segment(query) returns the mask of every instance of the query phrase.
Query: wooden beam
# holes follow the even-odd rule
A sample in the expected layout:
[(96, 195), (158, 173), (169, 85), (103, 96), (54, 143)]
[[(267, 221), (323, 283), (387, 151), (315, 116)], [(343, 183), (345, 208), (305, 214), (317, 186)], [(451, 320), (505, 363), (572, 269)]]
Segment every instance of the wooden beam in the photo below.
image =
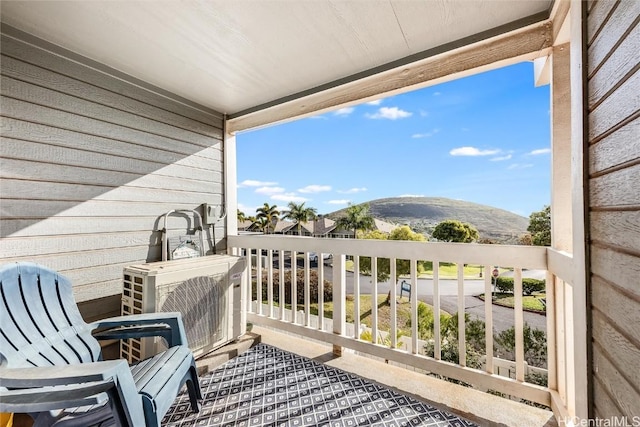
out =
[(240, 116), (232, 118), (228, 121), (227, 131), (231, 133), (321, 113), (339, 106), (351, 105), (364, 102), (372, 99), (426, 87), (519, 62), (548, 55), (553, 41), (553, 21), (546, 20), (504, 34), (433, 55), (405, 65), (308, 95)]
[(550, 13), (550, 19), (553, 23), (553, 39), (554, 45), (563, 44), (569, 42), (569, 12), (571, 4), (571, 0), (555, 0)]

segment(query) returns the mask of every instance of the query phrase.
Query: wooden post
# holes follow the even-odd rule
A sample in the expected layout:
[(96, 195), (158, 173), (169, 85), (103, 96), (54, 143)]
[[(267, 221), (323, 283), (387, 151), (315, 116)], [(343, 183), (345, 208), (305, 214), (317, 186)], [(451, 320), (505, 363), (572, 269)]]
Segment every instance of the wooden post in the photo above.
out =
[(570, 74), (570, 54), (569, 43), (553, 47), (551, 60), (552, 68), (551, 78), (552, 82), (551, 89), (551, 131), (552, 135), (551, 172), (552, 191), (551, 196), (551, 233), (552, 245), (554, 249), (572, 252), (572, 208), (571, 195), (572, 191), (571, 172), (571, 97)]

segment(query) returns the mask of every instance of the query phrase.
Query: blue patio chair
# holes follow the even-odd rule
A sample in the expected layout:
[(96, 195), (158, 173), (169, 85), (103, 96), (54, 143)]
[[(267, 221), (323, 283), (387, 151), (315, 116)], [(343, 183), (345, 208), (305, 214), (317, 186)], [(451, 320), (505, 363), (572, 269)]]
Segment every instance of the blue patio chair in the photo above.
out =
[[(35, 421), (34, 426), (74, 426), (111, 425), (137, 427), (144, 426), (158, 426), (182, 387), (186, 384), (192, 409), (197, 412), (202, 398), (193, 355), (188, 347), (180, 313), (157, 313), (111, 318), (88, 324), (84, 322), (73, 297), (71, 284), (66, 278), (47, 268), (31, 263), (16, 263), (0, 267), (0, 412), (28, 413)], [(125, 360), (103, 361), (98, 339), (122, 339), (161, 335), (167, 342), (169, 348), (151, 358), (129, 366)]]

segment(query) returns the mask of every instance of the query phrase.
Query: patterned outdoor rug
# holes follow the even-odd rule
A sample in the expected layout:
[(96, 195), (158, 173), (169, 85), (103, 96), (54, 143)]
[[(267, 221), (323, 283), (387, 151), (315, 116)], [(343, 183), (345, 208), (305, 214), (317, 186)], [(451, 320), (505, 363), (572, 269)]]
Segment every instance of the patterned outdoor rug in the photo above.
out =
[(162, 425), (167, 427), (190, 426), (204, 427), (215, 426), (445, 426), (477, 426), (474, 423), (388, 389), (362, 378), (265, 344), (259, 344), (200, 379), (204, 398), (201, 411), (197, 414), (192, 414), (186, 393), (181, 394), (164, 419)]

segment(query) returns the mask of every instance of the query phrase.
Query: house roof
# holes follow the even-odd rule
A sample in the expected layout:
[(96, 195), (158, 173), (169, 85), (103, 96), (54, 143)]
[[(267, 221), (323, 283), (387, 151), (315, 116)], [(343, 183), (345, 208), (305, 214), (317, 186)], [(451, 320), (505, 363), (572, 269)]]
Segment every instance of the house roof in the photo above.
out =
[(278, 220), (275, 225), (275, 227), (273, 230), (274, 233), (283, 233), (289, 230), (294, 227), (296, 223), (291, 221), (285, 220)]
[[(377, 97), (404, 88), (436, 83), (446, 76), (456, 75), (455, 70), (437, 70), (432, 67), (413, 69), (410, 65), (479, 43), (486, 43), (487, 52), (502, 52), (506, 59), (518, 54), (544, 56), (544, 48), (550, 46), (547, 21), (551, 12), (552, 0), (521, 0), (508, 2), (493, 0), (452, 0), (430, 1), (380, 0), (360, 1), (338, 0), (288, 1), (187, 0), (181, 1), (4, 1), (2, 5), (2, 21), (14, 30), (23, 31), (130, 76), (143, 86), (149, 85), (180, 97), (187, 103), (193, 102), (230, 116), (230, 131), (239, 130)], [(513, 50), (487, 42), (503, 34), (531, 27), (533, 32), (524, 34)], [(480, 69), (485, 63), (477, 53), (465, 62), (457, 57), (457, 70)], [(394, 73), (373, 86), (369, 83), (354, 91), (353, 82), (362, 82), (379, 73)], [(314, 96), (348, 86), (350, 96)], [(492, 63), (501, 59), (499, 55), (490, 59)]]
[(314, 228), (314, 234), (319, 235), (325, 235), (332, 231), (336, 228), (336, 221), (326, 217), (322, 217), (313, 222)]
[(399, 226), (396, 225), (382, 220), (376, 219), (374, 217), (374, 220), (375, 228), (380, 231), (385, 233), (389, 233)]
[(245, 220), (241, 221), (238, 221), (238, 229), (246, 229), (250, 227), (254, 224), (254, 222), (250, 220)]

